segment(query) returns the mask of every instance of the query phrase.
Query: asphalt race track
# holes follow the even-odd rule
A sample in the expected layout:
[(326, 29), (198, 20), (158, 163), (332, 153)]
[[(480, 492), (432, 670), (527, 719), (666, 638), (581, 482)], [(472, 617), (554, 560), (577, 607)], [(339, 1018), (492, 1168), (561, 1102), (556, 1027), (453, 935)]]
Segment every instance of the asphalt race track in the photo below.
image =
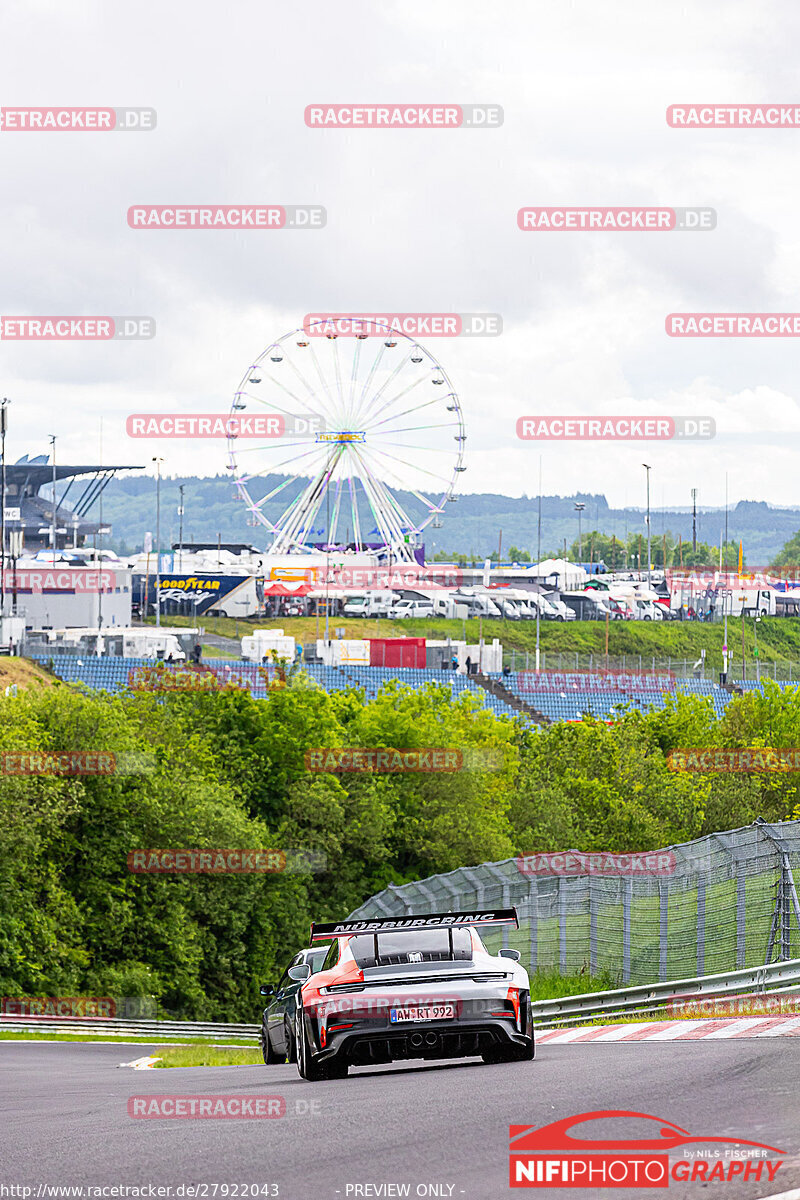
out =
[[(191, 1194), (177, 1185), (206, 1184), (194, 1197), (225, 1196), (224, 1185), (274, 1184), (281, 1200), (345, 1200), (408, 1195), (475, 1200), (522, 1194), (508, 1185), (508, 1128), (511, 1123), (539, 1126), (579, 1113), (603, 1109), (635, 1110), (675, 1123), (693, 1134), (740, 1137), (773, 1145), (787, 1152), (774, 1181), (669, 1183), (669, 1196), (763, 1197), (800, 1187), (800, 1039), (778, 1039), (680, 1043), (543, 1045), (534, 1062), (492, 1067), (471, 1060), (435, 1066), (361, 1069), (344, 1080), (311, 1085), (300, 1080), (293, 1066), (257, 1066), (134, 1071), (117, 1065), (151, 1052), (144, 1045), (0, 1043), (0, 1184), (32, 1186), (35, 1200), (39, 1185), (172, 1185), (172, 1197)], [(287, 1115), (272, 1119), (133, 1119), (126, 1110), (129, 1096), (154, 1094), (283, 1096)], [(535, 1193), (548, 1196), (636, 1196), (640, 1190), (539, 1188)], [(645, 1197), (665, 1193), (645, 1188)]]

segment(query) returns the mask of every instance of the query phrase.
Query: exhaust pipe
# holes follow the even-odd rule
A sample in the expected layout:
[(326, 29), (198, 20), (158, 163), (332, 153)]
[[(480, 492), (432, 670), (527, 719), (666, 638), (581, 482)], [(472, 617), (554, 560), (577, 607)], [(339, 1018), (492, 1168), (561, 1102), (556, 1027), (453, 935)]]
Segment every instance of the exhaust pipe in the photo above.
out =
[(432, 1047), (438, 1045), (438, 1038), (436, 1034), (432, 1033), (428, 1033), (425, 1037), (425, 1042), (427, 1046)]
[(415, 1048), (421, 1047), (423, 1043), (423, 1035), (419, 1033), (415, 1033), (410, 1036), (409, 1041), (411, 1046)]

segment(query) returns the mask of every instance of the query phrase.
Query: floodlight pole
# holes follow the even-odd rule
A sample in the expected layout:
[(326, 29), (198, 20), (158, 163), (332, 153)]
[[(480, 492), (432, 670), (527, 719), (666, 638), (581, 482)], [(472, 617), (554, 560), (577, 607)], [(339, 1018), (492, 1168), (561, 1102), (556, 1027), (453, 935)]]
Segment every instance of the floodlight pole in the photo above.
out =
[[(156, 528), (156, 626), (160, 628), (161, 622), (160, 597), (161, 580), (160, 571), (160, 500), (161, 466), (163, 459), (159, 457), (154, 457), (153, 460), (157, 466), (157, 484), (156, 495), (157, 503)], [(145, 597), (145, 608), (147, 602)]]
[(51, 532), (53, 563), (55, 566), (56, 556), (57, 520), (56, 507), (56, 450), (55, 452), (56, 439), (56, 435), (51, 435), (50, 440), (52, 448), (52, 478), (53, 500)]
[(651, 551), (651, 537), (650, 514), (650, 474), (651, 466), (647, 464), (642, 464), (645, 468), (646, 472), (647, 504), (647, 513), (646, 517), (647, 529), (647, 561), (648, 587), (652, 588)]

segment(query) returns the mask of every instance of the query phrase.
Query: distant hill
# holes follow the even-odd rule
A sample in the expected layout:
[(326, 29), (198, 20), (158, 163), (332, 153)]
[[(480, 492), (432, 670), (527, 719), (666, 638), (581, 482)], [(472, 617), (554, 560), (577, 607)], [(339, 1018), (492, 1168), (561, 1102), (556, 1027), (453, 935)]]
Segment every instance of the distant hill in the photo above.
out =
[[(532, 497), (513, 498), (492, 493), (460, 495), (447, 509), (440, 529), (427, 528), (425, 539), (428, 555), (441, 551), (484, 557), (497, 549), (501, 529), (504, 560), (512, 545), (536, 555), (538, 498)], [(247, 541), (264, 550), (269, 536), (264, 526), (248, 526), (247, 513), (227, 476), (205, 478), (189, 477), (161, 479), (162, 547), (178, 541), (179, 484), (185, 487), (184, 541)], [(577, 539), (578, 527), (575, 500), (583, 501), (582, 528), (584, 535), (593, 529), (623, 539), (630, 533), (647, 535), (643, 509), (611, 509), (603, 495), (580, 494), (572, 496), (546, 496), (542, 498), (542, 555), (556, 551)], [(153, 477), (131, 476), (112, 479), (103, 495), (103, 520), (114, 528), (110, 546), (128, 552), (141, 547), (145, 531), (156, 531), (156, 489)], [(762, 501), (740, 501), (728, 511), (728, 536), (731, 541), (743, 540), (747, 563), (753, 565), (767, 564), (800, 528), (800, 509), (775, 508)], [(667, 530), (689, 542), (693, 534), (691, 509), (652, 509), (652, 540), (660, 539)], [(723, 508), (698, 509), (697, 540), (717, 545), (726, 522)], [(264, 506), (271, 519), (276, 519), (295, 494), (298, 484), (281, 492), (281, 498)], [(397, 492), (398, 500), (411, 515), (420, 515), (420, 502), (409, 493)], [(368, 510), (358, 513), (364, 537), (372, 526)], [(278, 483), (278, 476), (263, 479), (259, 495), (264, 495)], [(338, 528), (341, 536), (352, 532), (343, 517)], [(320, 520), (319, 537), (324, 538), (324, 516)], [(96, 504), (91, 517), (99, 515)]]

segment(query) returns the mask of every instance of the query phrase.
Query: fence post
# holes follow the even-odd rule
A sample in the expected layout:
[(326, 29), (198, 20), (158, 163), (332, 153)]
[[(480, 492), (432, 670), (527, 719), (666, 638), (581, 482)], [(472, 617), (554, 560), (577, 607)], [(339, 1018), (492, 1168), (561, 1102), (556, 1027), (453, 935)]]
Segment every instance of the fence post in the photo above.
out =
[(659, 979), (662, 983), (667, 980), (667, 949), (668, 927), (668, 891), (663, 882), (659, 880), (660, 919), (659, 936)]
[(538, 877), (534, 875), (530, 878), (528, 903), (529, 917), (530, 952), (530, 968), (532, 972), (538, 970)]
[(628, 876), (623, 881), (623, 982), (628, 982), (630, 978), (631, 960), (631, 912), (632, 890), (632, 877)]
[(560, 969), (563, 975), (566, 973), (566, 876), (558, 876), (558, 909), (559, 931), (559, 955)]
[(736, 928), (737, 932), (737, 968), (745, 968), (745, 926), (746, 912), (745, 879), (743, 873), (737, 872)]
[(588, 878), (588, 890), (590, 925), (590, 973), (594, 976), (597, 972), (598, 967), (597, 958), (597, 903), (595, 895), (594, 880), (591, 874)]
[(697, 886), (697, 975), (702, 976), (705, 972), (705, 925), (706, 903), (706, 884), (703, 878), (698, 877)]

